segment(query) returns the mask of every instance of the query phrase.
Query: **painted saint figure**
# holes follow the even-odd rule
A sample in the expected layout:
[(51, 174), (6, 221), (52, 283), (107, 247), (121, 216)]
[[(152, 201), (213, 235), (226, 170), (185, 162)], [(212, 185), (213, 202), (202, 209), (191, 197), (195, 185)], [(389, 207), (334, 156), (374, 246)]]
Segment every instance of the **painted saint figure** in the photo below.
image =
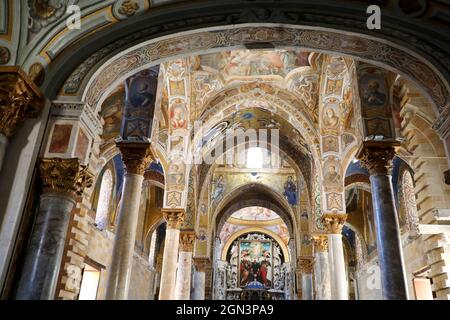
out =
[(288, 180), (286, 182), (284, 186), (284, 191), (283, 195), (287, 198), (289, 204), (292, 205), (297, 205), (298, 203), (297, 186), (295, 182), (294, 183), (293, 178), (292, 176), (288, 176)]
[(212, 193), (211, 198), (213, 202), (217, 201), (218, 200), (222, 197), (224, 190), (223, 176), (221, 174), (217, 179), (215, 183), (215, 187)]
[(383, 93), (379, 91), (380, 87), (380, 83), (376, 80), (371, 79), (373, 80), (369, 80), (367, 84), (367, 88), (363, 94), (363, 98), (367, 105), (372, 106), (382, 106), (385, 104), (386, 100), (386, 95)]

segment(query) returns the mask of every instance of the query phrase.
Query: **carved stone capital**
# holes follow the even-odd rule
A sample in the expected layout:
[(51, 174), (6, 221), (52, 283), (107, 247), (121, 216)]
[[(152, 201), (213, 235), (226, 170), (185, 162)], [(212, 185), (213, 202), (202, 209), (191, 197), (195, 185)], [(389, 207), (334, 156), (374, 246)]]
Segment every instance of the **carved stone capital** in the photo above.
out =
[(450, 170), (448, 170), (444, 172), (444, 179), (446, 184), (449, 185), (450, 185)]
[(180, 246), (179, 251), (190, 252), (192, 252), (195, 239), (196, 239), (196, 235), (194, 231), (182, 231), (180, 234)]
[(163, 216), (167, 223), (167, 228), (170, 229), (180, 229), (181, 225), (184, 220), (185, 216), (185, 210), (181, 208), (163, 208), (162, 211)]
[(311, 273), (314, 265), (314, 258), (312, 257), (306, 257), (302, 256), (304, 257), (298, 257), (297, 260), (297, 264), (299, 269), (302, 274)]
[(57, 193), (73, 197), (81, 196), (83, 194), (84, 188), (88, 188), (92, 186), (93, 180), (93, 175), (88, 171), (88, 167), (85, 165), (80, 165), (80, 162), (78, 158), (63, 159), (61, 158), (42, 158), (39, 163), (39, 172), (42, 180), (43, 194), (48, 193)]
[(312, 237), (314, 242), (314, 248), (315, 252), (327, 252), (328, 250), (328, 236), (325, 234), (317, 234)]
[(207, 268), (209, 268), (211, 264), (211, 262), (209, 258), (207, 257), (194, 257), (193, 259), (195, 267), (198, 272), (206, 272)]
[(134, 174), (143, 175), (145, 170), (153, 159), (153, 154), (151, 148), (151, 144), (148, 142), (133, 141), (117, 140), (116, 145), (120, 150), (122, 154), (122, 158), (126, 172)]
[(36, 86), (20, 68), (16, 67), (0, 67), (0, 133), (8, 137), (13, 135), (18, 125), (27, 117), (36, 117), (41, 111), (44, 105), (44, 98), (42, 94)]
[(390, 173), (392, 169), (392, 161), (396, 154), (397, 149), (400, 145), (400, 142), (396, 141), (365, 141), (361, 146), (357, 154), (357, 158), (361, 161), (361, 165), (367, 169), (371, 175), (386, 175)]
[(343, 226), (347, 218), (347, 214), (341, 214), (327, 213), (322, 216), (322, 223), (325, 227), (327, 233), (332, 234), (341, 234)]

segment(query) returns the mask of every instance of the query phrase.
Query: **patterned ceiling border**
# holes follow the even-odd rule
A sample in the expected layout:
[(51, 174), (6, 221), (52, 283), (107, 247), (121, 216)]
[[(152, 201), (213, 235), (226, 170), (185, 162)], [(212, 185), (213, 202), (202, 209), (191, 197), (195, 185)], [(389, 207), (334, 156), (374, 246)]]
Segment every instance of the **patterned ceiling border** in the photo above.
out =
[[(449, 102), (449, 96), (447, 87), (432, 68), (408, 52), (386, 43), (377, 40), (364, 38), (356, 35), (320, 30), (303, 29), (298, 26), (286, 26), (280, 27), (240, 27), (218, 30), (192, 32), (161, 40), (155, 40), (132, 49), (107, 61), (89, 82), (83, 96), (87, 103), (94, 106), (103, 99), (107, 89), (128, 76), (132, 70), (140, 70), (160, 61), (174, 56), (189, 55), (200, 52), (230, 48), (253, 44), (270, 43), (277, 47), (284, 48), (299, 47), (314, 51), (338, 53), (349, 56), (394, 70), (420, 85), (441, 111)], [(64, 88), (73, 87), (74, 83), (81, 83), (82, 76), (77, 70), (66, 81)]]

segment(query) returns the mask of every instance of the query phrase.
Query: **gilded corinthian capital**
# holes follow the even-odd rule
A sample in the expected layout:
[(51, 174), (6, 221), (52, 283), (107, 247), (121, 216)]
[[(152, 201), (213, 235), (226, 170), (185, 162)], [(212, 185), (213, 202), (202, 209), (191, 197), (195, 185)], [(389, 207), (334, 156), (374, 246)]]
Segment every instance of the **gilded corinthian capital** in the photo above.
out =
[(328, 236), (325, 234), (317, 234), (312, 237), (314, 242), (314, 248), (315, 252), (327, 252), (328, 250)]
[(347, 218), (347, 214), (343, 214), (325, 213), (322, 217), (322, 222), (325, 227), (327, 233), (332, 234), (341, 234), (343, 226)]
[(398, 141), (364, 141), (357, 154), (357, 157), (360, 161), (362, 166), (366, 168), (369, 171), (370, 175), (385, 175), (389, 174), (392, 168), (392, 161), (396, 154), (397, 149), (400, 144)]
[(27, 117), (36, 117), (42, 109), (44, 104), (44, 100), (43, 96), (35, 85), (19, 67), (0, 67), (0, 133), (8, 137), (13, 135), (19, 123), (23, 121)]
[(182, 231), (180, 234), (180, 246), (179, 250), (181, 251), (188, 252), (192, 252), (195, 239), (196, 239), (196, 235), (194, 231)]
[(66, 195), (72, 197), (81, 196), (83, 192), (84, 188), (89, 188), (93, 182), (93, 175), (88, 170), (87, 166), (81, 165), (78, 158), (63, 159), (61, 158), (45, 158), (40, 160), (39, 166), (39, 170), (42, 181), (43, 193), (57, 193)]
[(185, 216), (185, 210), (181, 208), (163, 208), (162, 211), (163, 216), (167, 223), (167, 228), (170, 229), (180, 229), (181, 225), (184, 220)]
[(128, 173), (143, 175), (145, 170), (153, 159), (153, 155), (150, 142), (136, 141), (117, 140), (116, 145), (120, 150), (122, 154), (122, 159), (124, 163), (125, 168)]

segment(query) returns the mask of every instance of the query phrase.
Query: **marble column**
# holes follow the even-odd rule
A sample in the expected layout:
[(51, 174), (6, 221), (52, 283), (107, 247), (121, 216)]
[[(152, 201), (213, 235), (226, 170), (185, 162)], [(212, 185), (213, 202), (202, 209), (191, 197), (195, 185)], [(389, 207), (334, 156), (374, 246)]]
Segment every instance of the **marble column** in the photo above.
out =
[(126, 169), (122, 191), (122, 200), (119, 211), (111, 263), (111, 267), (108, 274), (108, 281), (106, 293), (106, 299), (111, 300), (125, 300), (128, 296), (136, 234), (137, 223), (139, 214), (139, 206), (142, 189), (143, 175), (152, 158), (150, 148), (150, 143), (146, 142), (132, 142), (121, 140), (116, 142), (117, 146), (121, 151), (125, 169)]
[(209, 258), (201, 257), (194, 257), (194, 264), (195, 268), (193, 289), (193, 295), (192, 299), (195, 300), (205, 300), (205, 296), (206, 274), (206, 269), (210, 262)]
[(330, 270), (332, 299), (337, 300), (348, 300), (348, 283), (344, 255), (342, 239), (342, 228), (345, 222), (347, 215), (345, 214), (324, 214), (322, 220), (328, 234), (329, 262)]
[(161, 276), (160, 285), (159, 300), (173, 300), (175, 297), (176, 273), (177, 269), (177, 263), (181, 223), (184, 221), (185, 213), (184, 209), (178, 208), (163, 208), (163, 214), (167, 223), (163, 258)]
[(330, 300), (331, 298), (330, 274), (329, 270), (328, 253), (328, 236), (325, 234), (319, 234), (314, 236), (313, 235), (314, 247), (314, 274), (315, 296), (315, 300)]
[(314, 264), (314, 257), (299, 257), (298, 259), (298, 263), (297, 263), (300, 269), (302, 282), (302, 300), (313, 300), (313, 282), (312, 271)]
[(386, 141), (375, 142), (371, 140), (363, 143), (358, 153), (358, 157), (364, 167), (368, 169), (370, 177), (377, 241), (377, 247), (381, 276), (381, 282), (383, 299), (388, 300), (403, 300), (408, 298), (405, 272), (399, 226), (398, 217), (395, 204), (391, 175), (392, 161), (396, 153), (396, 149), (400, 144), (395, 141), (390, 142)]
[(44, 106), (44, 97), (32, 80), (18, 67), (6, 66), (0, 68), (0, 171), (6, 154), (6, 149), (8, 144), (8, 140), (15, 132), (19, 124), (27, 118), (32, 118), (38, 116)]
[(196, 236), (194, 231), (184, 231), (180, 233), (180, 243), (178, 261), (178, 265), (176, 278), (175, 295), (175, 300), (189, 300), (190, 298), (191, 279), (192, 261), (192, 255), (193, 247)]
[(71, 211), (76, 203), (76, 199), (82, 195), (84, 188), (92, 186), (92, 175), (88, 172), (87, 167), (80, 164), (77, 158), (68, 159), (54, 158), (40, 159), (39, 170), (43, 188), (38, 211), (28, 247), (26, 251), (25, 261), (16, 292), (15, 298), (21, 300), (49, 300), (54, 298), (57, 280), (59, 273)]

